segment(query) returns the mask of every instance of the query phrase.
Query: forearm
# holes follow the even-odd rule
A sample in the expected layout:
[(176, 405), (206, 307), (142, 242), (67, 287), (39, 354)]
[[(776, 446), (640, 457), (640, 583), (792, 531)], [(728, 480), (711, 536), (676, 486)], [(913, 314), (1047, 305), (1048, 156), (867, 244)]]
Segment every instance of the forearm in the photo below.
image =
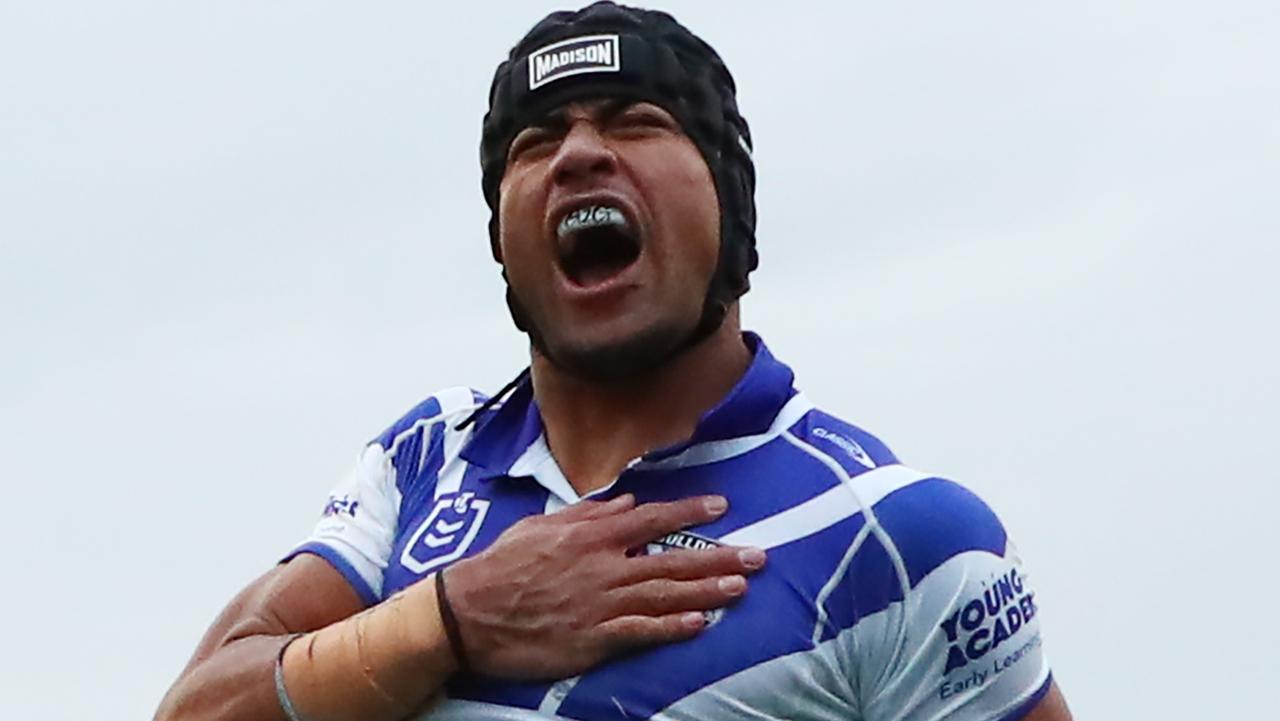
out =
[(342, 622), (297, 639), (288, 648), (283, 658), (283, 681), (298, 715), (306, 721), (400, 721), (426, 705), (456, 668), (456, 661), (440, 617), (433, 577), (429, 577), (379, 605)]
[[(432, 698), (455, 668), (452, 653), (440, 622), (433, 583), (420, 583), (386, 602), (292, 641), (283, 660), (285, 686), (296, 710), (305, 721), (401, 721)], [(292, 636), (254, 635), (231, 641), (189, 667), (167, 695), (156, 716), (156, 721), (287, 721), (275, 685), (275, 665), (281, 648)]]
[(155, 716), (155, 721), (230, 721), (237, 718), (246, 721), (286, 721), (276, 694), (273, 676), (274, 664), (280, 648), (290, 638), (286, 636), (255, 635), (228, 642), (207, 658), (194, 663), (186, 669), (166, 695)]

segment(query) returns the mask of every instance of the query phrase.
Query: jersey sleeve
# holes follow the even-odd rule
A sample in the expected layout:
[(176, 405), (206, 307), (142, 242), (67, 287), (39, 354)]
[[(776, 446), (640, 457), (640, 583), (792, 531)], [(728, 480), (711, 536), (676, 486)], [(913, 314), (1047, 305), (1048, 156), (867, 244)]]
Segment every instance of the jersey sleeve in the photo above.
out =
[(955, 721), (1011, 721), (1025, 716), (1039, 701), (1050, 686), (1050, 671), (1042, 649), (1038, 600), (1019, 557), (996, 515), (972, 492), (950, 481), (932, 478), (896, 491), (875, 504), (876, 533), (888, 564), (878, 564), (881, 582), (891, 577), (901, 587), (895, 595), (902, 600), (859, 622), (852, 635), (851, 679), (867, 721), (919, 721), (943, 718)]
[(392, 464), (381, 443), (374, 442), (367, 446), (358, 457), (355, 467), (330, 494), (321, 518), (308, 538), (281, 560), (285, 562), (303, 553), (314, 554), (326, 560), (346, 578), (366, 605), (373, 605), (381, 599), (384, 573), (387, 566), (395, 534), (401, 497), (395, 486)]

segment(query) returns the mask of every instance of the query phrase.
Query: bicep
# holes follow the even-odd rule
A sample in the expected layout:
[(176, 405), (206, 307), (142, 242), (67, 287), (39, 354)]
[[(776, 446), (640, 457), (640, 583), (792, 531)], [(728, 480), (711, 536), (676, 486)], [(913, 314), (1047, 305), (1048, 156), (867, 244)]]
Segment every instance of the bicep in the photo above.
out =
[(1062, 693), (1055, 682), (1051, 682), (1050, 688), (1044, 698), (1024, 717), (1023, 721), (1073, 721)]
[(222, 611), (201, 640), (188, 666), (193, 666), (208, 658), (219, 649), (238, 640), (254, 636), (279, 636), (315, 630), (349, 617), (362, 610), (366, 606), (346, 578), (327, 561), (310, 553), (302, 553), (275, 567), (255, 580), (233, 598)]
[(271, 667), (285, 639), (292, 634), (313, 631), (346, 619), (381, 600), (382, 578), (396, 530), (400, 496), (393, 482), (389, 455), (376, 442), (364, 448), (353, 471), (331, 493), (321, 518), (306, 541), (288, 554), (282, 562), (248, 585), (228, 603), (201, 639), (193, 655), (157, 711), (157, 719), (234, 719), (279, 718)]
[(399, 501), (391, 486), (389, 457), (379, 444), (365, 446), (351, 472), (331, 492), (322, 515), (308, 539), (286, 556), (283, 561), (248, 585), (221, 612), (199, 644), (189, 668), (236, 640), (257, 636), (281, 636), (315, 630), (348, 617), (381, 600), (382, 572), (386, 565), (395, 530)]
[(306, 553), (274, 568), (247, 586), (224, 608), (197, 646), (196, 652), (163, 699), (155, 716), (158, 720), (279, 719), (279, 704), (275, 696), (271, 667), (287, 634), (314, 630), (349, 617), (364, 607), (354, 589), (338, 571), (320, 558)]

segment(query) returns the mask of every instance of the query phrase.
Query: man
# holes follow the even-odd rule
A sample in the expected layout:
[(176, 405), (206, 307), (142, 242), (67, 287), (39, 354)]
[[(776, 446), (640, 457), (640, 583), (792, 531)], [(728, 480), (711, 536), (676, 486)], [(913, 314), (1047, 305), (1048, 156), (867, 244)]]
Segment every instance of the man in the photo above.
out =
[(448, 389), (421, 403), (363, 450), (354, 477), (335, 492), (313, 537), (230, 603), (164, 701), (157, 718), (315, 721), (423, 719), (1026, 719), (1053, 721), (1070, 718), (1041, 653), (1036, 601), (1001, 525), (982, 502), (957, 484), (906, 468), (878, 439), (814, 407), (793, 385), (791, 371), (739, 325), (738, 302), (757, 259), (750, 132), (737, 110), (733, 80), (713, 50), (665, 14), (598, 3), (543, 19), (513, 50), (494, 78), (481, 146), (494, 255), (504, 268), (511, 314), (531, 339), (531, 368), (491, 400), (468, 389)]

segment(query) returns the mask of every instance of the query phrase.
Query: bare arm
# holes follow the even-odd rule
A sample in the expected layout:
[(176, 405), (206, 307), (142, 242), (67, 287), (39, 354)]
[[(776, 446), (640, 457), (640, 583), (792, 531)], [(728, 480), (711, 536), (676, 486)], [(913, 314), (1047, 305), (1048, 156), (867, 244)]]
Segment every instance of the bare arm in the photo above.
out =
[(237, 595), (220, 614), (200, 642), (190, 661), (165, 697), (155, 717), (157, 721), (176, 719), (232, 719), (281, 721), (285, 718), (277, 700), (273, 678), (273, 664), (282, 645), (291, 634), (319, 629), (360, 612), (364, 606), (345, 579), (323, 559), (305, 553), (261, 576)]
[[(725, 606), (746, 592), (746, 577), (764, 564), (763, 552), (726, 547), (631, 558), (627, 550), (672, 531), (713, 520), (724, 512), (723, 502), (709, 506), (707, 497), (635, 507), (630, 495), (606, 503), (584, 502), (556, 514), (526, 518), (508, 529), (486, 550), (447, 569), (448, 595), (457, 616), (467, 657), (476, 671), (501, 678), (548, 679), (575, 676), (610, 656), (641, 645), (672, 642), (697, 634), (704, 624), (701, 611)], [(320, 558), (303, 555), (265, 575), (236, 597), (211, 628), (157, 712), (156, 721), (285, 721), (273, 683), (275, 658), (292, 633), (307, 633), (289, 646), (283, 664), (285, 685), (299, 715), (312, 721), (400, 721), (426, 705), (455, 670), (456, 660), (443, 627), (432, 575), (366, 611), (345, 579)]]
[(1048, 692), (1045, 696), (1024, 719), (1024, 721), (1073, 721), (1063, 696), (1056, 683), (1052, 682)]

